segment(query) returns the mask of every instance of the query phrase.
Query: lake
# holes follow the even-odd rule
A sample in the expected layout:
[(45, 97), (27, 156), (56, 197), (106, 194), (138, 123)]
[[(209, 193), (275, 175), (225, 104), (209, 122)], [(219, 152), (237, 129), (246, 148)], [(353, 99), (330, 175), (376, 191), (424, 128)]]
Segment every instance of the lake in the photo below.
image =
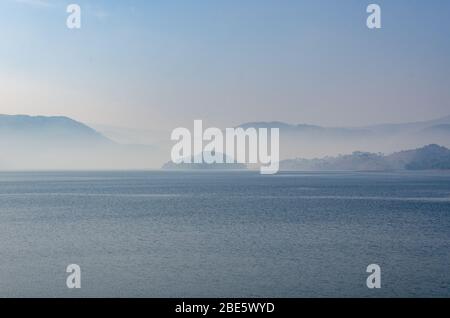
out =
[[(0, 172), (0, 297), (352, 297), (450, 297), (450, 172), (354, 173), (282, 173), (264, 176), (256, 172), (222, 172), (142, 171), (105, 172)], [(67, 289), (66, 284), (66, 266), (73, 263), (81, 266), (81, 289)], [(366, 267), (373, 263), (381, 266), (381, 289), (367, 289), (366, 284)]]

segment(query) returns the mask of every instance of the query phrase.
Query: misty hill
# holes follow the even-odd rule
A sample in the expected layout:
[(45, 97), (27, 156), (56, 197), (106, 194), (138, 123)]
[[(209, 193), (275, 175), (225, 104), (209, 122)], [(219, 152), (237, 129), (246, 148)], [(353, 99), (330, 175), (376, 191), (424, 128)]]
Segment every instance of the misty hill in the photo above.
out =
[(79, 122), (67, 117), (59, 116), (52, 117), (19, 115), (0, 115), (0, 142), (18, 142), (20, 141), (30, 143), (30, 142), (53, 143), (62, 143), (66, 144), (70, 143), (79, 144), (110, 144), (113, 142), (93, 129)]
[(423, 129), (424, 132), (427, 133), (431, 133), (446, 134), (446, 135), (450, 134), (450, 124), (440, 124), (438, 125), (430, 126)]
[(299, 124), (293, 125), (281, 122), (273, 122), (255, 122), (245, 123), (238, 126), (245, 129), (252, 127), (257, 129), (260, 128), (279, 128), (281, 132), (290, 133), (312, 133), (325, 135), (329, 134), (338, 135), (349, 135), (357, 133), (360, 134), (368, 134), (371, 132), (369, 129), (361, 128), (348, 128), (328, 127), (324, 127), (315, 125), (303, 124)]
[[(0, 170), (38, 170), (47, 169), (51, 170), (58, 169), (68, 170), (75, 169), (147, 169), (158, 166), (164, 161), (155, 154), (155, 150), (152, 146), (132, 145), (125, 145), (114, 142), (90, 127), (84, 124), (67, 117), (58, 116), (54, 117), (17, 115), (0, 115)], [(160, 161), (155, 163), (155, 158)]]
[[(280, 159), (299, 158), (294, 162), (286, 160), (285, 164), (292, 164), (294, 169), (301, 167), (306, 170), (325, 169), (363, 170), (404, 169), (423, 169), (427, 167), (446, 167), (445, 153), (440, 153), (443, 157), (436, 161), (426, 161), (420, 152), (402, 152), (397, 156), (401, 159), (390, 159), (374, 152), (393, 153), (401, 149), (414, 149), (426, 144), (438, 144), (450, 148), (450, 115), (436, 120), (397, 124), (388, 124), (363, 127), (326, 127), (304, 124), (293, 125), (280, 122), (259, 122), (243, 124), (239, 127), (272, 128), (280, 128)], [(155, 145), (138, 145), (122, 144), (112, 140), (87, 125), (64, 116), (47, 117), (43, 116), (9, 115), (0, 115), (0, 170), (83, 169), (143, 169), (158, 168), (169, 159), (171, 145), (168, 132), (166, 139)], [(352, 153), (356, 148), (361, 151), (345, 156), (338, 156), (343, 153)], [(151, 138), (150, 134), (140, 138), (144, 141)], [(439, 153), (433, 153), (433, 158), (439, 157)], [(307, 161), (314, 158), (324, 158), (313, 161)], [(418, 159), (413, 161), (414, 153)], [(218, 169), (228, 169), (224, 166)]]
[(424, 121), (420, 121), (408, 123), (386, 124), (372, 125), (365, 128), (375, 131), (391, 131), (389, 132), (401, 131), (412, 130), (410, 131), (426, 129), (428, 127), (430, 127), (444, 124), (450, 124), (450, 115), (441, 118), (430, 120)]
[(450, 150), (444, 147), (434, 144), (417, 149), (397, 152), (387, 156), (379, 153), (355, 152), (349, 155), (341, 155), (334, 157), (327, 157), (319, 159), (294, 159), (284, 160), (280, 162), (280, 169), (294, 171), (374, 171), (397, 170), (423, 170), (450, 169)]
[(161, 169), (168, 170), (244, 170), (248, 167), (244, 164), (235, 162), (233, 163), (226, 163), (227, 160), (231, 162), (230, 158), (223, 154), (216, 153), (223, 158), (223, 163), (211, 163), (213, 164), (204, 163), (202, 159), (200, 158), (201, 163), (194, 163), (194, 159), (204, 155), (205, 153), (204, 151), (203, 153), (195, 156), (191, 156), (190, 161), (192, 163), (181, 163), (177, 164), (171, 161), (164, 164)]
[(410, 170), (427, 170), (446, 169), (450, 169), (450, 150), (444, 147), (438, 145), (432, 144), (418, 149), (398, 152), (393, 154), (386, 157), (391, 165), (402, 165), (405, 169)]
[(335, 157), (327, 157), (315, 159), (306, 159), (300, 158), (284, 160), (280, 161), (280, 170), (297, 171), (377, 171), (390, 170), (390, 166), (383, 156), (379, 154), (363, 152), (353, 152), (352, 154), (346, 155), (342, 155)]
[(439, 144), (450, 148), (450, 115), (439, 119), (409, 123), (387, 124), (357, 127), (324, 127), (316, 125), (302, 124), (289, 124), (281, 122), (252, 122), (238, 125), (245, 129), (250, 127), (261, 128), (280, 128), (280, 159), (286, 159), (297, 157), (312, 159), (320, 157), (335, 156), (344, 153), (351, 153), (356, 149), (366, 152), (374, 153), (375, 152), (392, 153), (401, 149), (415, 149), (427, 144)]

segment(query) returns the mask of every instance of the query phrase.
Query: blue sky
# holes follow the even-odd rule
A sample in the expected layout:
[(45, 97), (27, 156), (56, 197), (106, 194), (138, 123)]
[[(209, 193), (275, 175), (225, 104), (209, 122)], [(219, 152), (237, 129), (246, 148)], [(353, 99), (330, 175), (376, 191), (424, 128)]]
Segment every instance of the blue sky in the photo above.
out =
[[(0, 8), (0, 113), (19, 113), (69, 116), (85, 122), (153, 129), (170, 129), (191, 123), (195, 119), (204, 119), (208, 124), (224, 127), (248, 121), (277, 120), (295, 123), (313, 123), (332, 126), (345, 125), (355, 126), (383, 122), (399, 122), (433, 118), (450, 114), (450, 21), (450, 2), (445, 0), (416, 1), (307, 0), (245, 0), (101, 1), (1, 0)], [(65, 9), (68, 3), (79, 3), (82, 9), (82, 30), (68, 30), (65, 25), (67, 14)], [(382, 30), (370, 30), (365, 26), (367, 5), (374, 2), (382, 7)]]

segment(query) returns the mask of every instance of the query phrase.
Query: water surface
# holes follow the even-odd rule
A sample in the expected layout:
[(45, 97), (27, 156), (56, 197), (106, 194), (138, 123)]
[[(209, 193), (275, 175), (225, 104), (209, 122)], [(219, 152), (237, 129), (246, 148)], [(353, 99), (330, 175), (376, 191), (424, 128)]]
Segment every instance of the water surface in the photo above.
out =
[[(371, 297), (450, 296), (450, 174), (439, 172), (391, 173), (282, 173), (273, 177), (251, 172), (198, 172), (0, 172), (0, 297), (307, 297)], [(365, 286), (367, 264), (378, 263), (382, 269), (382, 289), (370, 290)], [(72, 263), (80, 264), (82, 272), (82, 289), (67, 290), (65, 267)]]

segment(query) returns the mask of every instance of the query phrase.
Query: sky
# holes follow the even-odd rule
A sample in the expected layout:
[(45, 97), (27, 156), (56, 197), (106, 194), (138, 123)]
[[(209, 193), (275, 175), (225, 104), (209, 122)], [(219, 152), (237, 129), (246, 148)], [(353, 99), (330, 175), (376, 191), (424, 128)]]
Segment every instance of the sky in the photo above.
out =
[[(126, 1), (112, 0), (0, 0), (0, 114), (64, 115), (83, 122), (141, 129), (171, 129), (192, 124), (194, 119), (203, 119), (209, 126), (230, 127), (249, 121), (278, 121), (336, 126), (358, 126), (390, 122), (406, 122), (435, 118), (450, 115), (450, 0), (409, 0), (383, 1), (343, 0), (132, 0)], [(71, 2), (81, 5), (82, 29), (72, 31), (66, 27), (66, 8)], [(382, 29), (371, 30), (366, 27), (366, 6), (371, 3), (379, 4), (382, 11)]]

